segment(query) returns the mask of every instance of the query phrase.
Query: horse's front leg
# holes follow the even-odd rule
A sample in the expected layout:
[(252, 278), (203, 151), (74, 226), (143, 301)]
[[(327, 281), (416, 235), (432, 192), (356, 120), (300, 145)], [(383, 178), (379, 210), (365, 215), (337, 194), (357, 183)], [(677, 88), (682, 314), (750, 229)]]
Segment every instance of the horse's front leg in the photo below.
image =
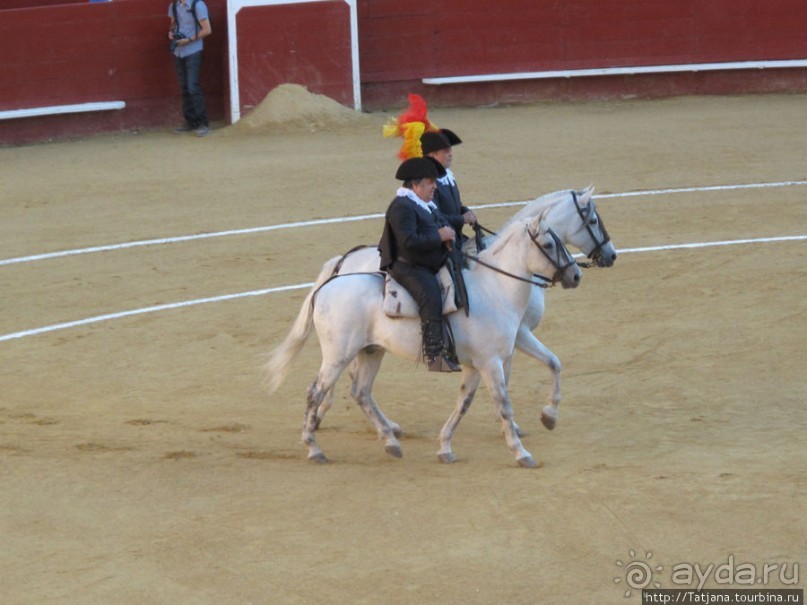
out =
[[(509, 382), (511, 374), (512, 366), (512, 356), (505, 361), (504, 366), (504, 371), (506, 382), (509, 389)], [(522, 430), (519, 426), (515, 421), (513, 415), (513, 423), (517, 435), (522, 439), (526, 434), (526, 432)]]
[(452, 453), (451, 440), (456, 429), (461, 419), (467, 412), (472, 402), (481, 379), (479, 372), (474, 368), (470, 366), (463, 366), (463, 371), (462, 382), (456, 403), (455, 408), (441, 429), (439, 437), (440, 448), (437, 454), (439, 460), (444, 463), (452, 463), (456, 461), (456, 456)]
[(532, 468), (538, 466), (530, 453), (525, 449), (516, 431), (516, 427), (512, 417), (512, 408), (508, 392), (506, 378), (502, 363), (483, 370), (482, 375), (486, 384), (492, 395), (496, 412), (501, 421), (508, 448), (515, 453), (517, 462), (521, 467)]
[(399, 458), (403, 455), (401, 447), (396, 434), (386, 418), (380, 410), (372, 395), (372, 387), (385, 353), (384, 349), (379, 348), (375, 349), (366, 349), (359, 353), (352, 366), (353, 380), (350, 393), (375, 428), (380, 438), (385, 440), (385, 450), (389, 455)]
[[(561, 399), (560, 384), (560, 378), (562, 366), (559, 358), (540, 342), (523, 322), (519, 327), (516, 340), (516, 348), (521, 351), (545, 364), (553, 374), (553, 386), (548, 400), (549, 404), (543, 408), (541, 418), (542, 423), (549, 431), (555, 427), (558, 416), (558, 407)], [(507, 365), (508, 377), (509, 381), (509, 365)]]

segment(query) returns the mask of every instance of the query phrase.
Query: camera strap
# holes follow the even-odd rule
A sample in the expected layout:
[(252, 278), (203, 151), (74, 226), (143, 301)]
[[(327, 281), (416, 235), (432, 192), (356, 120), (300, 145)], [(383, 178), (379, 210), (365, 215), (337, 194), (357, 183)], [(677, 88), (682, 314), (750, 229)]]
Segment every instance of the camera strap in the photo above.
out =
[[(190, 9), (194, 19), (196, 26), (196, 33), (198, 33), (202, 28), (199, 20), (196, 13), (196, 6), (199, 0), (191, 0), (191, 4)], [(180, 0), (173, 0), (172, 5), (172, 10), (175, 23), (178, 28), (179, 22), (177, 12), (177, 4)]]

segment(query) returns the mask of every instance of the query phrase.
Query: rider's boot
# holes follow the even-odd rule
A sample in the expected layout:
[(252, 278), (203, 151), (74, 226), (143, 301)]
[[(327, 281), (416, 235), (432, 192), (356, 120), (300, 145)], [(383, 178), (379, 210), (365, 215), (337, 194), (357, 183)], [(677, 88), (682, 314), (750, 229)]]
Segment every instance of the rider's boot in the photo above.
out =
[(461, 371), (461, 368), (444, 347), (443, 320), (422, 321), (423, 350), (424, 360), (430, 372), (456, 372)]

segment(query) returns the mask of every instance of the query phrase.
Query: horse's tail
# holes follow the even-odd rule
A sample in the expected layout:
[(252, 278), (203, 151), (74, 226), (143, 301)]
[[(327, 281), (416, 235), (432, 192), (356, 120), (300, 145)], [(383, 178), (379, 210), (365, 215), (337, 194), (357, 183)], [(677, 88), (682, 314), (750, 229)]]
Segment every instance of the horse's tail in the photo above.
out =
[(268, 362), (263, 366), (266, 387), (269, 395), (273, 394), (281, 385), (289, 372), (291, 364), (302, 349), (310, 334), (313, 323), (313, 312), (314, 298), (320, 287), (332, 277), (343, 256), (339, 255), (326, 262), (308, 294), (304, 300), (290, 331), (282, 343), (270, 352)]

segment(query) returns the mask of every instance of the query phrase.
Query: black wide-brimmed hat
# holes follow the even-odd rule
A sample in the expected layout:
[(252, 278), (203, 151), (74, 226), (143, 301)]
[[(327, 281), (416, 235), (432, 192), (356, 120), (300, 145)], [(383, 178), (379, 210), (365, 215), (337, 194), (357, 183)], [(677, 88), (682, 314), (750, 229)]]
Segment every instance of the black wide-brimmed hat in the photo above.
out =
[(403, 181), (418, 180), (424, 178), (431, 178), (435, 179), (446, 175), (446, 169), (435, 159), (428, 157), (421, 157), (419, 158), (411, 158), (403, 162), (397, 170), (395, 175), (396, 179)]
[(444, 149), (449, 149), (451, 145), (447, 138), (440, 132), (432, 131), (434, 132), (426, 132), (421, 136), (420, 141), (423, 155), (424, 155)]
[(455, 145), (462, 143), (461, 139), (453, 131), (446, 129), (441, 129), (437, 131), (426, 132), (421, 136), (420, 141), (423, 155), (437, 151), (450, 148)]
[(440, 131), (447, 139), (451, 146), (455, 146), (462, 143), (462, 141), (457, 134), (452, 131), (448, 129), (440, 129)]

